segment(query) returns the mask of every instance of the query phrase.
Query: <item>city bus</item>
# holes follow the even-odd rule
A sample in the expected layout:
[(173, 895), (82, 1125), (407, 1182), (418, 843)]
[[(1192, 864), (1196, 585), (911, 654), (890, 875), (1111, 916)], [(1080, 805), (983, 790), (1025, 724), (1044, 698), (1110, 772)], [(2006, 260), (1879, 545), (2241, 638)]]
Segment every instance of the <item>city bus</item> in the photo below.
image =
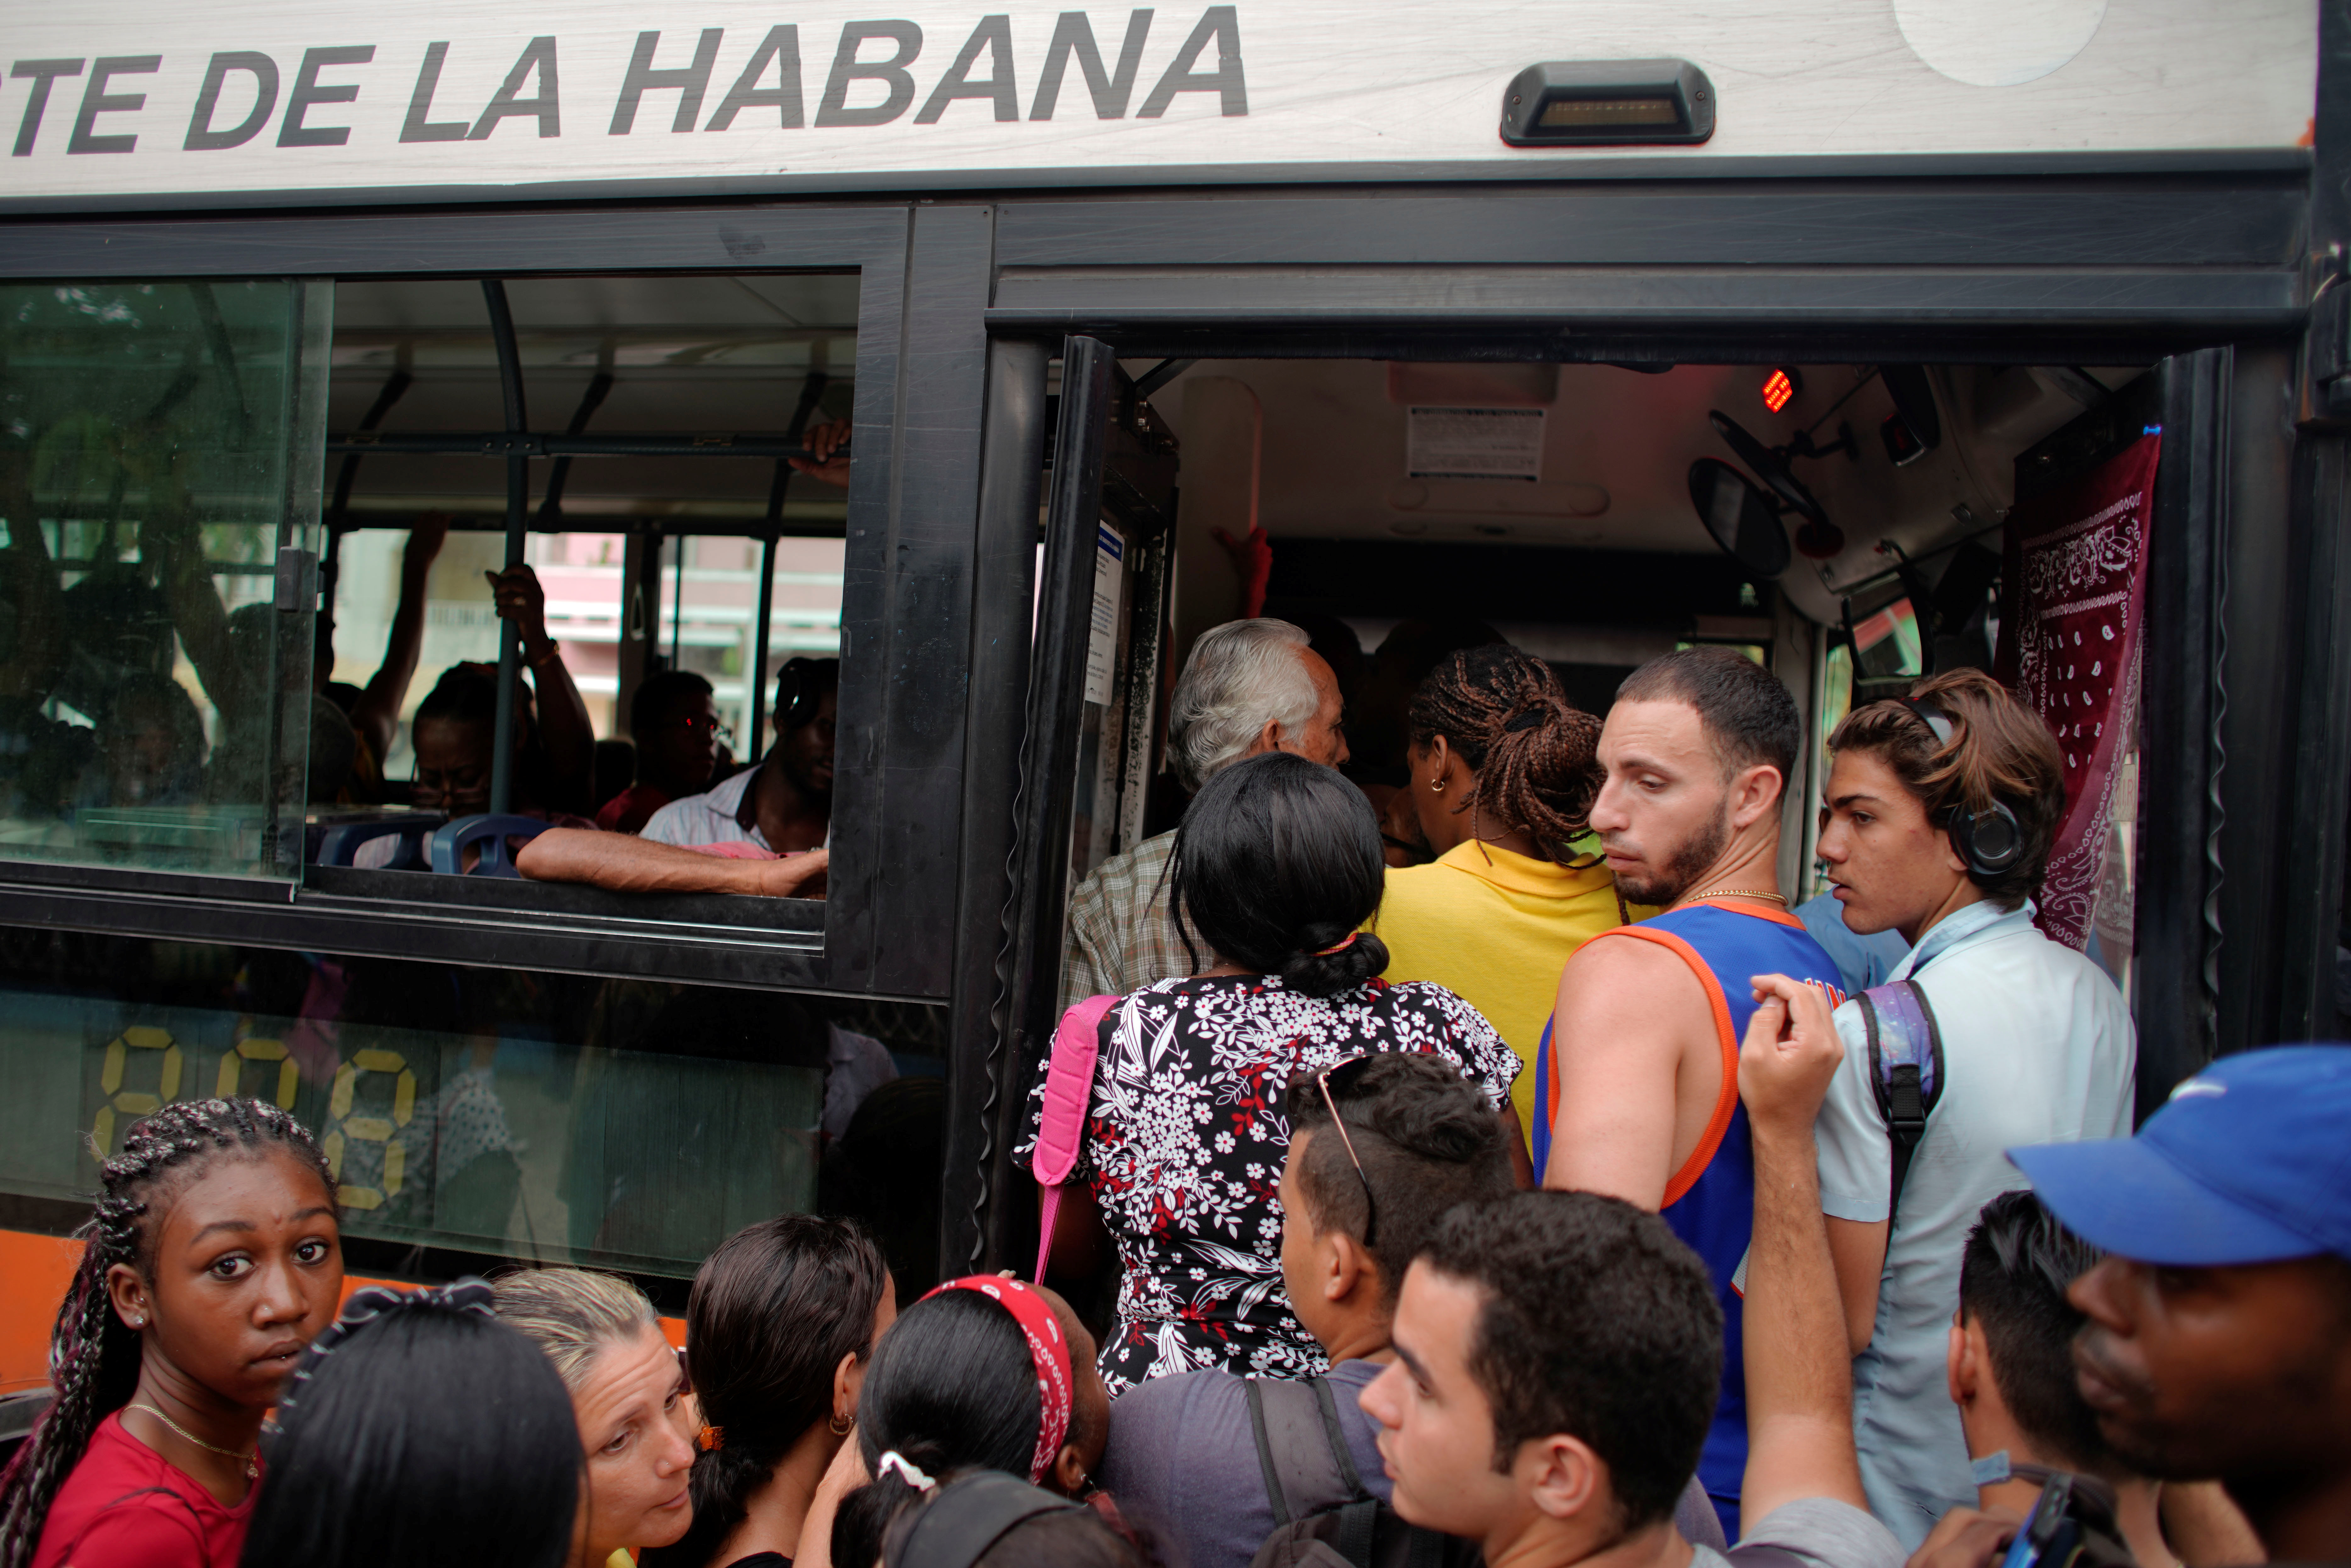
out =
[[(522, 0), (494, 16), (429, 0), (361, 12), (298, 0), (172, 10), (105, 1), (8, 17), (0, 125), (0, 1392), (33, 1388), (101, 1160), (138, 1116), (175, 1097), (251, 1094), (293, 1109), (335, 1165), (354, 1274), (424, 1281), (532, 1262), (622, 1270), (675, 1315), (698, 1260), (743, 1222), (786, 1210), (861, 1215), (908, 1288), (1033, 1246), (1034, 1193), (1010, 1156), (1057, 1005), (1066, 900), (1090, 869), (1181, 815), (1163, 756), (1167, 692), (1200, 630), (1251, 611), (1296, 620), (1343, 667), (1359, 777), (1376, 785), (1417, 636), (1466, 620), (1541, 655), (1594, 712), (1642, 660), (1698, 641), (1741, 648), (1787, 682), (1814, 742), (1788, 792), (1782, 887), (1810, 894), (1823, 737), (1847, 708), (1935, 670), (1980, 663), (2031, 685), (2083, 781), (2064, 910), (2135, 1008), (2143, 1110), (2216, 1052), (2340, 1033), (2351, 566), (2343, 559), (2351, 348), (2344, 285), (2351, 17), (2313, 0), (1844, 0), (1343, 5), (1320, 0), (1113, 9)], [(629, 785), (636, 694), (669, 671), (700, 675), (726, 769), (823, 728), (830, 865), (820, 898), (629, 892), (512, 876), (511, 846)], [(448, 670), (496, 694), (459, 791), (418, 750)], [(522, 581), (529, 607), (502, 619), (492, 585)]]

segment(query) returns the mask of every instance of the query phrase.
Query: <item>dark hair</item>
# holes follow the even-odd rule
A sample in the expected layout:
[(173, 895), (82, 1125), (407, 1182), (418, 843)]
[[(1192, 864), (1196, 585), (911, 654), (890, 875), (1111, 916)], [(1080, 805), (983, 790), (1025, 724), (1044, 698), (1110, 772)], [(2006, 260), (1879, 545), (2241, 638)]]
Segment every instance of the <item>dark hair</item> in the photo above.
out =
[(1697, 1465), (1716, 1406), (1722, 1365), (1722, 1314), (1705, 1266), (1659, 1217), (1615, 1198), (1585, 1192), (1533, 1191), (1455, 1210), (1440, 1224), (1419, 1256), (1427, 1267), (1478, 1288), (1485, 1298), (1466, 1363), (1493, 1408), (1496, 1470), (1506, 1471), (1521, 1444), (1564, 1432), (1589, 1445), (1607, 1465), (1619, 1527), (1629, 1532), (1668, 1518)]
[(1514, 1190), (1514, 1178), (1500, 1126), (1481, 1093), (1446, 1058), (1416, 1052), (1384, 1052), (1332, 1082), (1329, 1089), (1364, 1167), (1361, 1180), (1341, 1138), (1328, 1134), (1332, 1117), (1313, 1073), (1292, 1079), (1285, 1095), (1291, 1136), (1313, 1132), (1296, 1175), (1316, 1231), (1339, 1230), (1360, 1242), (1366, 1224), (1364, 1184), (1370, 1184), (1378, 1217), (1377, 1245), (1368, 1249), (1381, 1264), (1384, 1299), (1393, 1304), (1407, 1263), (1448, 1210), (1462, 1203), (1497, 1199)]
[[(1039, 1383), (1027, 1340), (1008, 1308), (975, 1291), (955, 1290), (926, 1297), (908, 1307), (877, 1345), (861, 1393), (856, 1433), (866, 1471), (878, 1479), (847, 1495), (835, 1516), (832, 1558), (839, 1564), (872, 1563), (891, 1521), (922, 1495), (895, 1472), (878, 1474), (881, 1455), (893, 1450), (935, 1480), (973, 1469), (1001, 1470), (1025, 1479), (1029, 1472), (1042, 1417)], [(1074, 1416), (1068, 1442), (1081, 1441)]]
[(196, 1181), (221, 1155), (282, 1152), (316, 1175), (333, 1208), (338, 1188), (311, 1135), (285, 1110), (246, 1097), (170, 1103), (134, 1124), (126, 1133), (122, 1153), (100, 1164), (102, 1194), (89, 1222), (78, 1233), (86, 1244), (52, 1331), (50, 1364), (55, 1397), (0, 1477), (0, 1568), (20, 1568), (30, 1563), (51, 1504), (68, 1475), (81, 1459), (100, 1420), (130, 1401), (141, 1371), (142, 1340), (112, 1312), (107, 1272), (120, 1262), (150, 1276), (156, 1225), (170, 1199)]
[(569, 1397), (553, 1367), (529, 1339), (485, 1314), (430, 1302), (396, 1306), (353, 1328), (329, 1355), (321, 1355), (268, 1446), (269, 1470), (256, 1504), (241, 1563), (250, 1568), (423, 1568), (442, 1563), (495, 1568), (559, 1568), (569, 1555), (582, 1474), (580, 1438)]
[(2057, 742), (2042, 719), (1980, 670), (1958, 670), (1917, 683), (1910, 693), (1950, 720), (1953, 740), (1945, 746), (1918, 711), (1898, 699), (1873, 702), (1846, 715), (1829, 738), (1831, 753), (1855, 751), (1876, 756), (1891, 770), (1939, 826), (1949, 813), (1983, 814), (1998, 804), (2010, 808), (2022, 832), (2023, 852), (2011, 868), (1995, 877), (1972, 877), (1991, 901), (2011, 910), (2039, 894), (2064, 807), (2063, 759)]
[(874, 1316), (889, 1277), (880, 1249), (853, 1221), (795, 1215), (754, 1223), (724, 1241), (699, 1267), (687, 1308), (687, 1366), (705, 1423), (719, 1431), (718, 1446), (698, 1454), (692, 1470), (693, 1522), (678, 1542), (640, 1554), (649, 1568), (697, 1568), (712, 1561), (723, 1538), (747, 1517), (749, 1499), (772, 1479), (774, 1467), (811, 1426), (831, 1420), (834, 1374), (843, 1356), (872, 1355)]
[(1476, 836), (1478, 815), (1489, 810), (1507, 826), (1527, 832), (1556, 859), (1567, 858), (1566, 845), (1588, 830), (1587, 815), (1604, 777), (1595, 754), (1602, 722), (1570, 704), (1553, 670), (1541, 659), (1506, 643), (1458, 650), (1440, 661), (1416, 691), (1407, 713), (1407, 737), (1415, 747), (1428, 748), (1440, 734), (1477, 777), (1472, 788), (1451, 809), (1472, 812), (1471, 836)]
[(481, 724), (486, 729), (495, 729), (497, 685), (496, 675), (473, 663), (459, 663), (444, 670), (413, 712), (413, 725), (433, 721)]
[(1726, 647), (1699, 645), (1658, 657), (1639, 668), (1618, 687), (1617, 701), (1676, 701), (1695, 708), (1726, 779), (1744, 768), (1768, 764), (1780, 772), (1783, 792), (1793, 774), (1802, 737), (1802, 719), (1793, 697), (1777, 676), (1744, 655)]
[(1196, 970), (1203, 957), (1192, 944), (1195, 932), (1217, 956), (1256, 971), (1273, 974), (1303, 993), (1322, 998), (1359, 985), (1387, 968), (1388, 950), (1369, 931), (1331, 953), (1377, 910), (1384, 887), (1385, 868), (1376, 818), (1364, 794), (1335, 771), (1290, 753), (1268, 753), (1234, 764), (1215, 776), (1191, 802), (1176, 832), (1170, 867), (1177, 929)]
[(715, 691), (710, 681), (696, 672), (667, 669), (647, 676), (633, 693), (630, 705), (628, 724), (632, 736), (641, 734), (661, 723), (672, 708), (692, 696), (712, 697)]
[(2095, 1415), (2079, 1395), (2070, 1347), (2085, 1317), (2066, 1300), (2067, 1287), (2101, 1260), (2105, 1253), (2065, 1229), (2030, 1189), (2003, 1193), (1984, 1206), (1963, 1250), (1959, 1291), (1960, 1312), (1982, 1324), (1995, 1386), (2011, 1416), (2023, 1431), (2065, 1467), (2103, 1473), (2117, 1463), (2099, 1434)]

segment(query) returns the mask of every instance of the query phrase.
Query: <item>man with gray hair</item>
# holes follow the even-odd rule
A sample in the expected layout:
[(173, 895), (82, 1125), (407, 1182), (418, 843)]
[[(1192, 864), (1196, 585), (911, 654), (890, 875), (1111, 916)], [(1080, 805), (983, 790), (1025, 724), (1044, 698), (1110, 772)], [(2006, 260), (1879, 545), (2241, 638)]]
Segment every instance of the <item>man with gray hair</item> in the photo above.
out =
[[(1169, 705), (1167, 746), (1168, 765), (1187, 793), (1196, 793), (1222, 769), (1249, 756), (1281, 750), (1334, 767), (1349, 756), (1342, 727), (1343, 698), (1336, 678), (1300, 628), (1279, 619), (1257, 618), (1227, 622), (1205, 632), (1195, 641)], [(1170, 830), (1103, 862), (1071, 895), (1061, 992), (1062, 1009), (1091, 995), (1127, 993), (1159, 980), (1189, 975), (1194, 970), (1173, 919), (1167, 867), (1176, 838)]]

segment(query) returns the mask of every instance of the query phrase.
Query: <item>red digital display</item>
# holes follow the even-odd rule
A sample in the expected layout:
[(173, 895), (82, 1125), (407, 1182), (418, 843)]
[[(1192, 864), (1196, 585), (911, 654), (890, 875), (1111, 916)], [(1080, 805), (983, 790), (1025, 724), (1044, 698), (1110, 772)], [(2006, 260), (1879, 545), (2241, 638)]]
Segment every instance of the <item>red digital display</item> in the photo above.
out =
[(1774, 368), (1762, 384), (1761, 390), (1762, 400), (1769, 410), (1774, 413), (1783, 410), (1797, 394), (1798, 387), (1794, 373), (1787, 369)]

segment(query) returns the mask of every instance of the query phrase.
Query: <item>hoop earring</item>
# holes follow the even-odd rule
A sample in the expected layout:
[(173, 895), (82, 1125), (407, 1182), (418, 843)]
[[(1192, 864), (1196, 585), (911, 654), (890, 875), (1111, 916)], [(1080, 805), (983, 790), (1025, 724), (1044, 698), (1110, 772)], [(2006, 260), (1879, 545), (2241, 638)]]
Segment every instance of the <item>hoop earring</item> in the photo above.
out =
[(1433, 793), (1442, 794), (1445, 787), (1445, 782), (1441, 777), (1430, 780), (1430, 787)]
[(837, 1414), (829, 1420), (829, 1428), (834, 1437), (844, 1438), (855, 1429), (856, 1417), (853, 1414), (845, 1419)]

